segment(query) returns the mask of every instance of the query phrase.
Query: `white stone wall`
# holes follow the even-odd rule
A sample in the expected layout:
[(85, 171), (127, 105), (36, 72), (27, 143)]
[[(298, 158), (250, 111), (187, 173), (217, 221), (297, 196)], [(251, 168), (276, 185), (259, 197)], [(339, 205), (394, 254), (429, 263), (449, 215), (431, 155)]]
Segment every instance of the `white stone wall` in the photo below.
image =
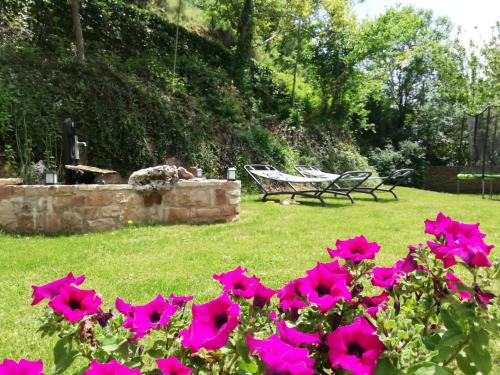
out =
[(48, 186), (42, 185), (0, 186), (0, 229), (10, 232), (34, 234), (79, 233), (114, 229), (128, 225), (129, 220), (135, 224), (172, 223), (188, 223), (193, 224), (204, 223), (231, 222), (239, 219), (240, 209), (240, 195), (241, 185), (239, 181), (214, 180), (180, 180), (173, 190), (148, 193), (138, 192), (129, 185), (66, 185)]

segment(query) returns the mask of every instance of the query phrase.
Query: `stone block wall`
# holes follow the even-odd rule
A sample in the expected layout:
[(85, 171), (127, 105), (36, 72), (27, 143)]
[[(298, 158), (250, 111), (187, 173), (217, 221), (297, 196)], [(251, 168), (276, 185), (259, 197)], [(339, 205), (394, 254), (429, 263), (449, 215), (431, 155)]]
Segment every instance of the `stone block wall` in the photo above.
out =
[[(448, 166), (430, 166), (427, 170), (425, 181), (425, 185), (426, 189), (439, 192), (457, 193), (457, 176), (460, 172), (460, 167)], [(460, 193), (474, 193), (481, 194), (481, 181), (479, 180), (465, 181), (460, 181)], [(492, 185), (493, 192), (500, 192), (500, 181), (494, 181)], [(489, 193), (490, 183), (486, 182), (486, 192)]]
[(68, 185), (46, 186), (42, 185), (0, 186), (0, 229), (9, 232), (35, 234), (79, 233), (110, 230), (125, 226), (131, 221), (136, 224), (173, 223), (186, 223), (193, 224), (238, 221), (240, 212), (240, 195), (241, 185), (239, 181), (214, 180), (181, 180), (173, 190), (158, 192), (138, 192), (129, 185)]

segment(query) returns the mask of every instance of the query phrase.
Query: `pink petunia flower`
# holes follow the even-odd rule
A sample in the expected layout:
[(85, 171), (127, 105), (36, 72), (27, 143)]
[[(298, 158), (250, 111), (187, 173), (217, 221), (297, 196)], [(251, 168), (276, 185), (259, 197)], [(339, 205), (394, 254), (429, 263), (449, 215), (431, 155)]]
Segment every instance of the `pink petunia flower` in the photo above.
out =
[(353, 375), (369, 375), (374, 373), (379, 358), (384, 350), (384, 346), (376, 334), (375, 328), (368, 323), (364, 318), (357, 317), (351, 325), (341, 326), (327, 336), (327, 344), (329, 348), (329, 352), (328, 357), (333, 368), (341, 367), (343, 369), (352, 372)]
[(43, 363), (41, 360), (33, 361), (22, 359), (18, 362), (11, 359), (5, 359), (0, 365), (0, 375), (43, 375)]
[(378, 311), (388, 309), (387, 305), (382, 304), (388, 301), (389, 297), (388, 293), (385, 291), (379, 295), (370, 297), (363, 297), (359, 302), (359, 304), (366, 308), (366, 311), (370, 316), (375, 317)]
[(306, 296), (310, 304), (317, 304), (319, 310), (324, 312), (330, 310), (335, 304), (341, 300), (350, 301), (352, 297), (350, 292), (346, 284), (346, 277), (348, 276), (343, 273), (333, 273), (328, 265), (318, 263), (316, 267), (310, 270), (306, 271), (307, 277), (299, 279), (298, 287), (301, 295)]
[(140, 375), (140, 369), (132, 369), (114, 360), (110, 362), (106, 363), (102, 363), (98, 362), (94, 359), (91, 363), (89, 367), (84, 373), (83, 375)]
[(163, 375), (190, 375), (192, 371), (190, 368), (182, 364), (177, 358), (173, 356), (169, 356), (168, 358), (164, 359), (157, 359), (156, 362), (160, 370)]
[(122, 326), (134, 333), (133, 340), (137, 340), (148, 334), (152, 330), (166, 326), (169, 322), (172, 315), (174, 315), (178, 308), (172, 304), (169, 303), (162, 295), (158, 295), (156, 298), (146, 304), (142, 305), (133, 306), (118, 298), (114, 304), (117, 308), (126, 318)]
[(75, 285), (79, 285), (83, 283), (85, 279), (85, 275), (81, 275), (76, 278), (71, 271), (68, 275), (60, 279), (55, 280), (47, 284), (38, 286), (32, 285), (33, 292), (32, 296), (33, 298), (32, 305), (36, 305), (43, 300), (46, 299), (50, 300), (58, 294), (61, 287), (72, 284)]
[(462, 281), (451, 272), (449, 272), (443, 277), (446, 281), (446, 283), (449, 289), (454, 291), (458, 293), (461, 300), (471, 300), (471, 294), (468, 292), (459, 288), (458, 286), (463, 285), (464, 285)]
[(258, 308), (262, 308), (269, 303), (270, 299), (277, 293), (277, 291), (267, 287), (259, 282), (254, 288), (253, 305), (253, 306)]
[(443, 261), (445, 268), (453, 266), (456, 262), (456, 257), (460, 258), (470, 267), (491, 267), (488, 257), (491, 250), (495, 246), (486, 244), (483, 239), (487, 236), (479, 230), (479, 224), (466, 224), (453, 220), (442, 213), (439, 213), (435, 221), (426, 220), (425, 224), (426, 228), (426, 233), (433, 234), (438, 241), (427, 241), (428, 245), (437, 258)]
[(435, 253), (437, 259), (441, 259), (445, 268), (448, 268), (456, 264), (456, 257), (461, 258), (464, 263), (471, 267), (491, 267), (491, 263), (488, 259), (489, 252), (493, 246), (491, 245), (485, 245), (482, 241), (474, 240), (469, 240), (460, 236), (456, 243), (450, 244), (442, 244), (429, 241), (427, 242), (432, 253)]
[(332, 258), (338, 257), (344, 259), (349, 260), (355, 263), (361, 262), (362, 260), (369, 259), (374, 259), (375, 255), (380, 249), (380, 245), (375, 242), (368, 242), (366, 238), (363, 235), (352, 238), (345, 240), (336, 240), (336, 249), (332, 249), (328, 248), (327, 250)]
[(474, 296), (475, 300), (481, 304), (492, 304), (492, 299), (495, 298), (495, 294), (489, 292), (483, 291), (478, 287), (480, 286), (475, 286), (474, 289)]
[(399, 271), (397, 267), (375, 267), (371, 270), (372, 276), (371, 282), (373, 286), (377, 286), (388, 289), (396, 285), (400, 277)]
[(275, 312), (274, 311), (269, 314), (269, 316), (274, 322), (277, 327), (278, 334), (281, 340), (290, 345), (297, 347), (308, 345), (315, 345), (319, 344), (320, 338), (320, 333), (306, 333), (294, 328), (288, 326), (285, 321), (280, 321), (278, 320)]
[(255, 277), (249, 277), (244, 274), (249, 271), (245, 268), (238, 267), (234, 269), (234, 270), (219, 274), (213, 275), (213, 278), (221, 283), (224, 287), (224, 291), (230, 292), (235, 296), (240, 296), (246, 299), (251, 299), (254, 294), (254, 290), (255, 286), (259, 283), (259, 279)]
[(76, 323), (84, 317), (90, 315), (97, 313), (101, 311), (100, 306), (102, 302), (101, 298), (96, 294), (95, 290), (83, 290), (71, 285), (65, 285), (60, 288), (59, 293), (49, 302), (49, 306), (56, 312), (63, 315), (65, 319), (66, 319), (72, 323)]
[(178, 307), (179, 308), (184, 308), (189, 301), (193, 300), (193, 296), (177, 296), (171, 293), (167, 300), (171, 304)]
[(444, 239), (448, 242), (453, 242), (455, 238), (461, 235), (470, 238), (482, 239), (486, 237), (486, 235), (479, 231), (479, 223), (471, 224), (462, 223), (452, 219), (441, 212), (437, 216), (435, 221), (429, 220), (425, 220), (425, 233), (434, 235), (437, 239)]
[(227, 293), (227, 291), (218, 297), (204, 304), (200, 305), (192, 304), (192, 321), (188, 329), (183, 330), (178, 334), (182, 339), (182, 345), (189, 348), (194, 352), (198, 351), (201, 347), (210, 350), (216, 350), (226, 345), (230, 332), (234, 330), (238, 324), (240, 313), (240, 306), (232, 302)]
[(258, 354), (261, 359), (264, 363), (266, 367), (267, 373), (274, 374), (305, 375), (314, 375), (313, 367), (315, 363), (314, 359), (310, 358), (308, 349), (304, 348), (298, 348), (288, 344), (283, 341), (275, 334), (264, 340), (256, 339), (247, 333), (247, 344), (252, 354)]
[(297, 310), (306, 307), (307, 305), (303, 298), (300, 294), (299, 287), (299, 279), (295, 279), (286, 284), (283, 288), (277, 291), (279, 302), (279, 307), (284, 310), (295, 309)]

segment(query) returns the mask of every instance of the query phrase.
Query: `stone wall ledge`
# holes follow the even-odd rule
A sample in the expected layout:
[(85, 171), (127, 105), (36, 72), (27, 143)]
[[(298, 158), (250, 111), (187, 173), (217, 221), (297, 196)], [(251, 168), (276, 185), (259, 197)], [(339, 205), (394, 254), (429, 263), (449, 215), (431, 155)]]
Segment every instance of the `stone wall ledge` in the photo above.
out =
[(147, 192), (137, 191), (130, 185), (18, 185), (0, 186), (0, 230), (17, 233), (38, 234), (79, 233), (108, 230), (126, 226), (131, 222), (136, 224), (179, 223), (197, 224), (206, 223), (231, 222), (239, 219), (241, 187), (240, 181), (215, 180), (182, 180), (171, 190)]

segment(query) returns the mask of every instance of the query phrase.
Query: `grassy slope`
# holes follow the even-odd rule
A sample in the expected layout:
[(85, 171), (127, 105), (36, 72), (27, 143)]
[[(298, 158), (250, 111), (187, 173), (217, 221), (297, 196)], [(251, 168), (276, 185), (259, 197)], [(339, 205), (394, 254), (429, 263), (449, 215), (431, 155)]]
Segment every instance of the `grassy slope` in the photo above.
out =
[(331, 200), (328, 207), (322, 208), (315, 203), (296, 206), (258, 203), (255, 196), (244, 197), (240, 222), (228, 225), (192, 226), (183, 225), (130, 228), (108, 233), (53, 238), (0, 236), (0, 358), (25, 356), (33, 358), (40, 356), (50, 364), (53, 341), (39, 338), (36, 332), (37, 318), (42, 312), (42, 306), (30, 307), (30, 284), (49, 281), (70, 271), (87, 274), (86, 286), (102, 293), (105, 304), (111, 304), (116, 295), (137, 303), (149, 301), (156, 293), (195, 293), (198, 302), (214, 296), (220, 291), (218, 285), (210, 279), (213, 273), (223, 271), (240, 264), (246, 266), (272, 287), (278, 287), (288, 280), (300, 275), (317, 261), (328, 259), (325, 249), (337, 239), (364, 233), (369, 239), (379, 242), (383, 247), (377, 261), (387, 265), (403, 255), (408, 244), (424, 241), (423, 220), (433, 216), (441, 210), (457, 219), (469, 222), (480, 221), (482, 230), (488, 234), (488, 242), (500, 244), (500, 202), (467, 195), (458, 196), (401, 188), (400, 192), (401, 200), (397, 201), (387, 198), (378, 203), (360, 198), (354, 206), (342, 199)]

